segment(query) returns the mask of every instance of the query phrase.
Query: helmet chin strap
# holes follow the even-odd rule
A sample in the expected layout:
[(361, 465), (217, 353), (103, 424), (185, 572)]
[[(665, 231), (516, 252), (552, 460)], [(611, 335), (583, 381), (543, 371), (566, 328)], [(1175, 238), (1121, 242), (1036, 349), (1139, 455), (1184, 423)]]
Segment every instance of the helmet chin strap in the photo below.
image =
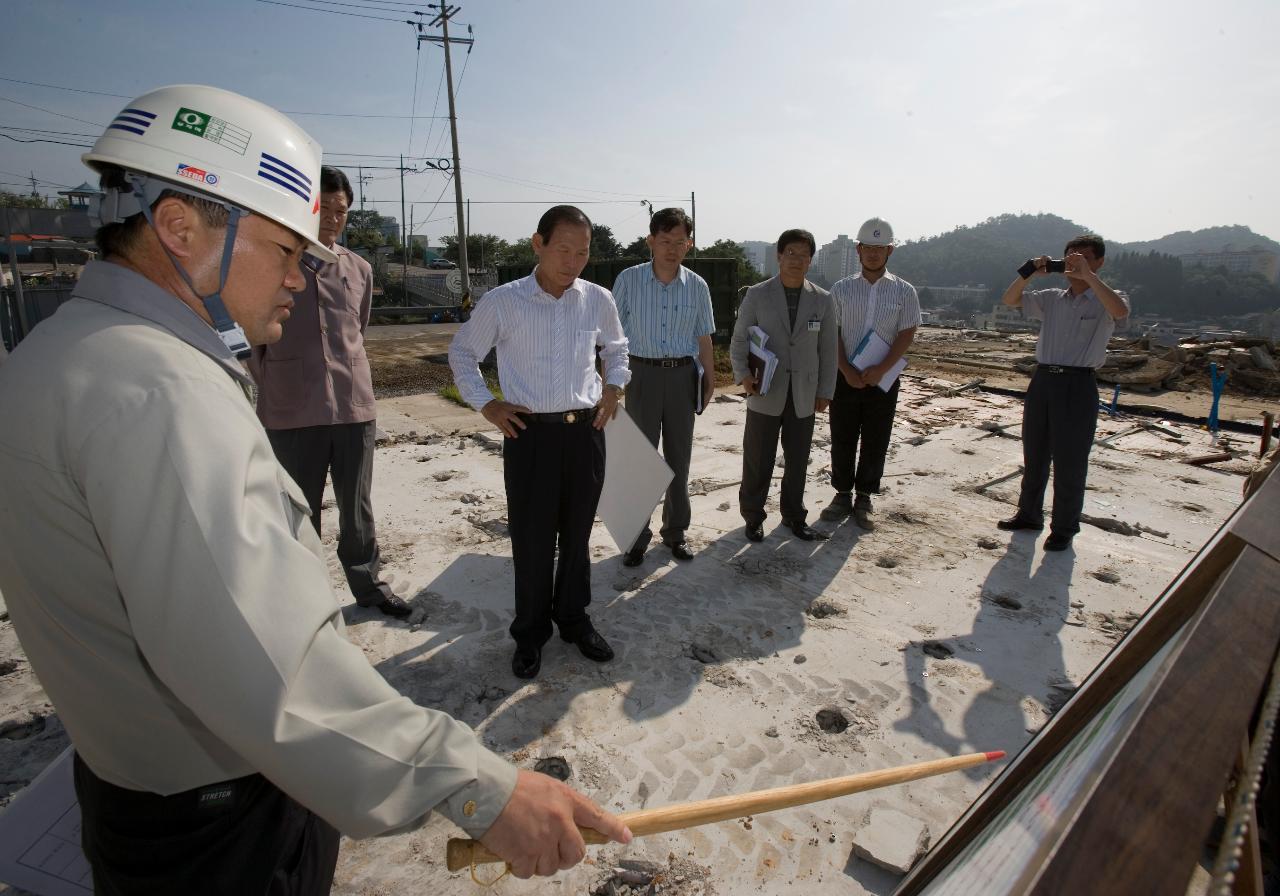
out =
[[(178, 259), (161, 241), (161, 246), (184, 281), (205, 307), (221, 340), (238, 360), (245, 361), (251, 356), (251, 349), (243, 329), (232, 320), (221, 297), (228, 275), (240, 219), (247, 213), (235, 206), (227, 205), (229, 214), (220, 266), (218, 287), (213, 293), (202, 296)], [(156, 229), (151, 207), (155, 199), (148, 194), (154, 190), (157, 199), (160, 192), (171, 187), (167, 184), (154, 184), (145, 178), (130, 174), (128, 178), (140, 200), (140, 210), (149, 224)]]

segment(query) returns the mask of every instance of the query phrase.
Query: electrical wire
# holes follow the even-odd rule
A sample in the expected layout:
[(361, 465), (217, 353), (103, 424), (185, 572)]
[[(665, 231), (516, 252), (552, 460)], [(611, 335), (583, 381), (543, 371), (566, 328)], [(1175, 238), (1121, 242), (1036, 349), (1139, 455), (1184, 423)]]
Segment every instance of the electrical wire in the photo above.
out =
[(0, 96), (0, 101), (6, 101), (20, 106), (71, 120), (96, 126), (97, 127), (106, 127), (102, 123), (91, 121), (60, 113), (41, 107), (20, 102), (7, 97)]
[(282, 2), (278, 0), (256, 0), (260, 3), (290, 7), (312, 11), (375, 20), (403, 23), (417, 24), (406, 19), (402, 20), (337, 10), (330, 10), (312, 6), (307, 6), (294, 3)]
[(64, 145), (82, 148), (91, 148), (92, 144), (75, 143), (73, 142), (40, 138), (33, 138), (27, 139), (15, 137), (4, 133), (0, 133), (0, 137), (16, 142), (28, 144), (41, 143)]

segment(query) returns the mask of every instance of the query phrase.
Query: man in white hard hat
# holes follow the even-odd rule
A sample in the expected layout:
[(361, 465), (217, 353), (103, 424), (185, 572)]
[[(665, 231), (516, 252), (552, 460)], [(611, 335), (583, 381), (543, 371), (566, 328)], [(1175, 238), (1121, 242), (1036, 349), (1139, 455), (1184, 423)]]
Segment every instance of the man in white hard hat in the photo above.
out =
[(860, 528), (872, 532), (872, 495), (879, 493), (894, 420), (899, 387), (897, 366), (909, 347), (922, 318), (915, 287), (886, 270), (894, 242), (892, 226), (881, 218), (871, 218), (862, 225), (857, 236), (857, 251), (861, 265), (861, 273), (838, 280), (831, 289), (840, 321), (837, 383), (830, 409), (831, 435), (831, 478), (836, 495), (821, 514), (823, 520), (840, 521), (852, 514)]
[(360, 606), (376, 608), (388, 616), (406, 617), (412, 609), (380, 575), (380, 557), (371, 496), (376, 434), (376, 408), (370, 367), (363, 343), (371, 311), (373, 274), (369, 263), (338, 243), (354, 193), (343, 171), (325, 165), (320, 172), (319, 241), (338, 257), (333, 264), (304, 265), (305, 287), (295, 295), (295, 304), (279, 342), (254, 346), (250, 369), (259, 388), (257, 410), (280, 463), (305, 493), (315, 530), (320, 533), (322, 500), (327, 479), (332, 478), (339, 523), (337, 553), (351, 592)]
[(120, 112), (84, 159), (102, 178), (100, 261), (87, 265), (73, 297), (16, 348), (0, 375), (0, 587), (25, 652), (73, 741), (83, 843), (98, 894), (324, 893), (331, 887), (339, 834), (369, 836), (412, 825), (437, 809), (509, 861), (516, 875), (551, 874), (580, 860), (585, 852), (575, 822), (626, 840), (625, 827), (558, 781), (516, 769), (481, 745), (467, 726), (404, 699), (374, 671), (359, 648), (347, 641), (305, 497), (278, 463), (250, 402), (250, 382), (240, 363), (253, 345), (276, 341), (303, 279), (298, 265), (305, 251), (332, 263), (334, 255), (317, 240), (319, 147), (290, 120), (257, 102), (214, 88), (181, 85), (146, 93)]

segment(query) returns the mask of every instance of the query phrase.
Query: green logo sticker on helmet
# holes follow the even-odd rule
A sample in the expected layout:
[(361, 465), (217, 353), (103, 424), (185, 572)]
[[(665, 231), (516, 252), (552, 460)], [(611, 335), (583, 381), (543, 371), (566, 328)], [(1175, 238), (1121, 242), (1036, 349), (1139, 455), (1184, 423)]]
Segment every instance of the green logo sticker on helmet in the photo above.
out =
[(182, 107), (177, 113), (171, 126), (173, 130), (183, 131), (210, 141), (244, 155), (251, 138), (251, 132), (223, 120), (193, 109)]

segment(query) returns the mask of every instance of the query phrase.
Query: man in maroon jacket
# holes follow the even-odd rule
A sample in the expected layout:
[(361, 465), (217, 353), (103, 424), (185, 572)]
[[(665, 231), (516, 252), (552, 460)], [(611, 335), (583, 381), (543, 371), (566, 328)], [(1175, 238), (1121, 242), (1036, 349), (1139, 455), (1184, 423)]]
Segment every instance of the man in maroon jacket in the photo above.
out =
[(376, 410), (369, 363), (364, 348), (364, 333), (371, 312), (372, 272), (368, 262), (336, 243), (354, 196), (346, 175), (336, 168), (321, 167), (319, 240), (338, 255), (336, 263), (303, 267), (307, 286), (295, 296), (295, 305), (283, 328), (283, 337), (274, 344), (255, 347), (250, 367), (259, 388), (257, 410), (279, 461), (306, 494), (315, 530), (320, 531), (321, 506), (326, 478), (331, 474), (339, 516), (338, 556), (357, 604), (397, 617), (408, 616), (411, 608), (379, 577), (379, 556), (371, 499)]

